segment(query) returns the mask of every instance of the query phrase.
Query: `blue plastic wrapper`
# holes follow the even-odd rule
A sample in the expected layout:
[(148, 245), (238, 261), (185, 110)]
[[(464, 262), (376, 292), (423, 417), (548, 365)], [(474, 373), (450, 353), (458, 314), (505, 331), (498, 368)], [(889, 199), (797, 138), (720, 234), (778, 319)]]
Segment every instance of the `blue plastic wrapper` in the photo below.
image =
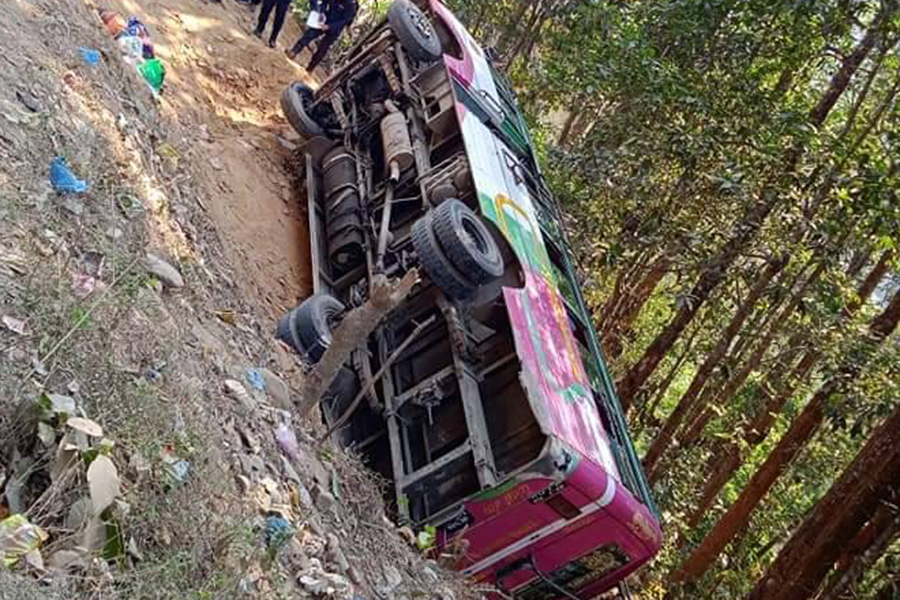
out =
[(100, 52), (94, 49), (83, 47), (79, 47), (78, 49), (85, 63), (93, 67), (95, 67), (99, 65), (101, 61), (101, 56)]
[(269, 549), (273, 550), (277, 550), (285, 545), (287, 541), (293, 536), (293, 530), (290, 523), (282, 517), (278, 516), (269, 516), (266, 521), (266, 544)]
[(50, 169), (50, 181), (52, 186), (58, 193), (67, 194), (80, 194), (86, 192), (89, 186), (87, 182), (76, 177), (67, 165), (65, 159), (61, 157), (57, 157), (51, 162)]
[(264, 377), (260, 371), (251, 368), (246, 371), (246, 376), (248, 381), (254, 390), (261, 391), (266, 391), (266, 382)]

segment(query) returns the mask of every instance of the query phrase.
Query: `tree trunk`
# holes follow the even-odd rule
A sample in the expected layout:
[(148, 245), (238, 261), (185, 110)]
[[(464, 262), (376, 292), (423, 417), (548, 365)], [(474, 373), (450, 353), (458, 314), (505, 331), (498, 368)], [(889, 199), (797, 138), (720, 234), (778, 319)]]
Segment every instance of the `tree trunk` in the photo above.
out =
[(699, 328), (695, 328), (684, 342), (684, 348), (667, 375), (655, 386), (651, 395), (651, 399), (644, 403), (637, 417), (637, 421), (645, 425), (649, 419), (653, 419), (656, 408), (665, 396), (667, 391), (690, 355), (694, 342), (699, 331)]
[[(576, 120), (582, 113), (580, 109), (573, 108), (567, 115), (562, 128), (561, 129), (557, 139), (556, 145), (561, 148), (567, 147), (566, 146), (574, 124)], [(582, 102), (579, 98), (575, 106), (581, 106)]]
[[(712, 258), (704, 269), (690, 293), (690, 301), (685, 303), (645, 351), (643, 355), (618, 383), (618, 393), (625, 406), (654, 372), (666, 354), (709, 297), (710, 293), (723, 281), (729, 268), (750, 244), (779, 200), (779, 196), (774, 189), (765, 189), (760, 195), (760, 199), (749, 206), (746, 212), (734, 227), (728, 240), (716, 256)], [(867, 30), (863, 37), (832, 78), (827, 89), (809, 115), (809, 122), (816, 127), (822, 126), (837, 101), (846, 90), (855, 73), (879, 39), (882, 27), (882, 19), (880, 15)], [(787, 151), (784, 158), (785, 167), (784, 174), (792, 176), (804, 148), (795, 145)]]
[[(675, 583), (695, 580), (707, 571), (717, 557), (740, 529), (748, 524), (750, 515), (774, 484), (781, 473), (792, 461), (816, 431), (823, 420), (828, 402), (833, 395), (857, 376), (864, 366), (859, 357), (850, 353), (835, 375), (823, 384), (803, 410), (794, 420), (788, 430), (752, 478), (735, 502), (680, 567), (670, 574), (670, 579)], [(898, 291), (884, 311), (870, 323), (869, 335), (877, 345), (893, 332), (900, 317), (900, 291)], [(900, 460), (894, 460), (898, 465), (900, 469)], [(900, 410), (896, 416), (900, 420)]]
[(786, 258), (770, 262), (738, 308), (711, 351), (697, 371), (689, 387), (680, 400), (660, 431), (643, 459), (644, 469), (652, 474), (660, 457), (668, 450), (669, 446), (685, 417), (693, 409), (695, 401), (706, 383), (708, 377), (726, 354), (734, 339), (760, 298), (766, 291), (770, 282), (787, 264)]
[[(805, 600), (818, 589), (832, 567), (842, 548), (858, 533), (877, 510), (883, 499), (891, 498), (897, 493), (900, 480), (900, 406), (873, 433), (861, 451), (815, 507), (812, 513), (794, 533), (749, 596), (749, 600)], [(873, 337), (882, 340), (893, 331), (900, 316), (900, 291), (892, 299), (887, 309), (874, 321), (870, 330)]]
[[(786, 377), (782, 371), (776, 370), (761, 387), (764, 402), (744, 432), (744, 440), (751, 449), (765, 440), (778, 415), (799, 385), (805, 381), (822, 355), (819, 350), (809, 349)], [(729, 442), (711, 454), (717, 459), (707, 471), (709, 475), (703, 488), (699, 502), (687, 520), (689, 527), (695, 527), (712, 505), (719, 492), (741, 465), (740, 448), (735, 442)], [(889, 250), (883, 253), (878, 262), (868, 274), (857, 290), (856, 297), (843, 311), (845, 318), (850, 318), (865, 304), (887, 272), (891, 263), (893, 252)], [(788, 343), (792, 348), (801, 342), (798, 335)]]
[(694, 418), (690, 420), (684, 435), (678, 439), (682, 444), (693, 444), (702, 432), (704, 426), (712, 417), (710, 405), (723, 405), (731, 400), (744, 384), (752, 373), (757, 370), (784, 327), (801, 302), (807, 289), (818, 280), (827, 265), (821, 261), (813, 272), (793, 294), (791, 301), (779, 314), (769, 328), (766, 334), (754, 348), (753, 352), (736, 374), (733, 375), (711, 400), (699, 406)]
[(856, 534), (847, 547), (838, 558), (835, 569), (835, 576), (823, 593), (818, 596), (819, 600), (838, 600), (848, 592), (855, 597), (856, 588), (864, 572), (876, 562), (896, 538), (900, 528), (900, 517), (895, 506), (897, 498), (890, 498), (889, 502), (882, 502), (872, 519)]
[(608, 338), (604, 338), (604, 343), (609, 345), (608, 356), (613, 360), (622, 354), (623, 348), (623, 338), (628, 336), (638, 315), (668, 271), (670, 260), (664, 256), (655, 261), (649, 268), (649, 270), (635, 287), (633, 293), (629, 293), (625, 303), (617, 312), (609, 329)]
[(340, 369), (350, 358), (354, 350), (365, 344), (369, 336), (385, 318), (403, 302), (419, 279), (417, 269), (411, 269), (400, 280), (389, 282), (383, 278), (375, 279), (370, 296), (364, 304), (349, 311), (334, 332), (331, 344), (310, 373), (297, 373), (292, 379), (296, 379), (294, 386), (297, 391), (295, 405), (297, 412), (302, 419), (319, 403)]

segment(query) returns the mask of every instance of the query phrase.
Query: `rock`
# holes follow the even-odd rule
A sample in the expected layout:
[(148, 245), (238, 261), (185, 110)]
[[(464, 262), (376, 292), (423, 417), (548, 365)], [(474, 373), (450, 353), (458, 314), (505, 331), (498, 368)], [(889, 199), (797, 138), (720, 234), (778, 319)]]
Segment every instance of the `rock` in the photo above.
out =
[(259, 453), (261, 449), (261, 444), (258, 438), (248, 428), (237, 425), (236, 428), (240, 436), (245, 447), (255, 454)]
[(242, 469), (247, 477), (252, 480), (256, 479), (257, 475), (265, 472), (265, 466), (263, 461), (259, 456), (255, 455), (241, 454), (239, 457)]
[(325, 512), (332, 512), (336, 506), (337, 502), (332, 493), (324, 489), (321, 485), (317, 485), (315, 489), (315, 502), (320, 511)]
[(430, 585), (437, 584), (440, 580), (438, 573), (431, 567), (426, 565), (422, 567), (421, 572), (423, 579)]
[(383, 567), (382, 580), (375, 586), (375, 590), (378, 595), (385, 598), (390, 597), (397, 588), (401, 585), (403, 581), (401, 573), (393, 565), (387, 565)]
[(145, 269), (154, 276), (167, 287), (180, 288), (184, 286), (184, 281), (181, 275), (177, 269), (169, 263), (154, 254), (148, 253), (144, 263)]
[(306, 554), (302, 545), (295, 535), (289, 542), (287, 556), (289, 562), (295, 569), (302, 570), (308, 570), (310, 567), (310, 559)]
[(60, 203), (63, 208), (74, 216), (79, 217), (83, 215), (85, 210), (84, 202), (79, 198), (72, 196), (65, 196), (60, 199)]
[(308, 509), (313, 508), (314, 504), (310, 493), (307, 487), (302, 483), (297, 483), (297, 491), (300, 503), (304, 507)]
[(287, 383), (281, 378), (268, 369), (262, 368), (257, 370), (263, 377), (266, 383), (266, 388), (269, 400), (272, 405), (278, 408), (289, 410), (292, 408), (290, 400), (290, 392)]
[(340, 546), (339, 540), (335, 534), (329, 533), (327, 536), (327, 559), (337, 568), (339, 573), (343, 574), (347, 574), (350, 569), (350, 565)]
[(256, 407), (256, 402), (250, 393), (246, 389), (242, 383), (233, 379), (229, 379), (224, 381), (224, 386), (227, 393), (241, 404), (246, 410), (254, 410)]
[(282, 465), (282, 468), (285, 478), (295, 483), (300, 484), (301, 482), (299, 475), (293, 467), (290, 462), (285, 456), (281, 455), (280, 457)]
[(105, 231), (105, 235), (112, 240), (116, 241), (120, 239), (124, 236), (124, 232), (120, 228), (112, 226)]

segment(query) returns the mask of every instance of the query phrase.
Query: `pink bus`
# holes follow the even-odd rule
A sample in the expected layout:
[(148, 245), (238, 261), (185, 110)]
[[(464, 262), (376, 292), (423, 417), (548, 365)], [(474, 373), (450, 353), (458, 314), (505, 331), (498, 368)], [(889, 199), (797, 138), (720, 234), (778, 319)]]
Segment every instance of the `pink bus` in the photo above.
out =
[[(371, 468), (392, 482), (390, 500), (399, 521), (434, 536), (434, 552), (453, 557), (457, 569), (518, 599), (591, 598), (614, 587), (657, 553), (662, 539), (659, 522), (574, 271), (559, 209), (544, 181), (514, 92), (476, 41), (440, 0), (395, 0), (384, 22), (355, 44), (328, 80), (315, 90), (296, 82), (283, 92), (282, 106), (288, 119), (303, 139), (315, 294), (282, 318), (276, 334), (312, 364), (321, 358), (344, 311), (365, 301), (375, 277), (397, 278), (416, 267), (422, 279), (404, 303), (353, 356), (335, 380), (324, 404), (326, 422), (340, 422), (335, 439), (360, 454)], [(364, 383), (370, 391), (358, 407), (350, 405)]]

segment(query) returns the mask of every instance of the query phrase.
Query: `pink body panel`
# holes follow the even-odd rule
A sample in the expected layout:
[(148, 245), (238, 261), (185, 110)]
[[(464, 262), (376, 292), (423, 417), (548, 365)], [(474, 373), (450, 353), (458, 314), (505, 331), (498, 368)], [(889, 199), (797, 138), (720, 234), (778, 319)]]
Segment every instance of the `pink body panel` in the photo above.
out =
[[(592, 595), (612, 585), (652, 557), (660, 547), (661, 533), (650, 512), (600, 467), (588, 460), (582, 460), (561, 483), (539, 474), (523, 475), (517, 484), (497, 496), (466, 503), (471, 525), (461, 536), (468, 542), (468, 552), (456, 567), (477, 579), (497, 583), (495, 574), (506, 566), (530, 555), (543, 572), (549, 573), (599, 548), (614, 544), (626, 560), (621, 564), (593, 565), (595, 570), (582, 577), (578, 587), (589, 586), (596, 589)], [(546, 503), (534, 497), (538, 492), (561, 484), (560, 494), (580, 510), (581, 514), (567, 521)], [(536, 576), (531, 570), (523, 569), (507, 575), (502, 582), (504, 589), (513, 590), (533, 580)]]

